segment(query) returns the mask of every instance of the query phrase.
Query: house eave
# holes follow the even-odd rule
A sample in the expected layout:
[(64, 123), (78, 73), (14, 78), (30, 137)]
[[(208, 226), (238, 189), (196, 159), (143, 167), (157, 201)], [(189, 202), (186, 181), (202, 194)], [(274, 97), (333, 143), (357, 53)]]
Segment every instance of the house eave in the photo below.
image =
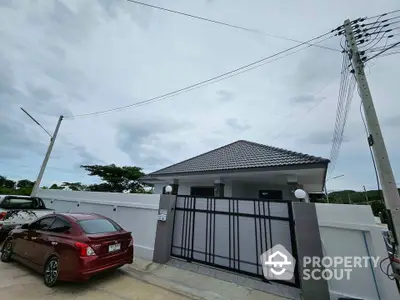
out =
[(329, 159), (325, 162), (316, 163), (310, 164), (304, 164), (284, 165), (280, 166), (260, 167), (249, 168), (231, 169), (226, 169), (207, 171), (182, 172), (168, 173), (163, 173), (159, 174), (155, 173), (151, 173), (139, 179), (139, 181), (148, 180), (158, 181), (162, 181), (162, 177), (186, 176), (191, 175), (205, 175), (226, 174), (231, 173), (254, 172), (279, 171), (289, 170), (306, 169), (310, 169), (327, 168), (329, 163)]

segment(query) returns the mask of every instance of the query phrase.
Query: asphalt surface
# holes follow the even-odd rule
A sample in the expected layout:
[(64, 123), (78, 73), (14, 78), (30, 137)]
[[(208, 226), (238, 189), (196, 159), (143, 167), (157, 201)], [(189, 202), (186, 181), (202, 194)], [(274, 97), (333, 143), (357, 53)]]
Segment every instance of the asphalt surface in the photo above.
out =
[(60, 282), (54, 288), (49, 288), (44, 285), (42, 276), (36, 273), (16, 262), (8, 263), (0, 263), (0, 299), (37, 300), (45, 300), (49, 299), (60, 300), (64, 299), (73, 300), (78, 300), (83, 299), (88, 300), (93, 299), (100, 300), (104, 299), (111, 300), (125, 300), (158, 299), (162, 300), (177, 299), (200, 299), (197, 297), (193, 297), (171, 290), (145, 282), (131, 276), (123, 271), (119, 270), (109, 273), (102, 274), (85, 283), (76, 283)]

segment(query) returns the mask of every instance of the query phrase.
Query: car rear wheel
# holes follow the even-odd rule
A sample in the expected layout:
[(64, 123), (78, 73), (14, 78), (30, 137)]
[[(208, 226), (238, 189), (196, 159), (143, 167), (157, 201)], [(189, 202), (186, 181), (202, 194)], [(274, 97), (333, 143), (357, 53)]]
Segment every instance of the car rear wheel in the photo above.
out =
[(1, 257), (1, 261), (4, 262), (10, 262), (13, 252), (13, 247), (12, 242), (13, 241), (9, 240), (5, 242), (2, 249)]
[(49, 287), (53, 287), (56, 283), (58, 279), (59, 271), (59, 262), (57, 258), (55, 257), (51, 257), (47, 262), (45, 267), (44, 274), (44, 281), (45, 285)]

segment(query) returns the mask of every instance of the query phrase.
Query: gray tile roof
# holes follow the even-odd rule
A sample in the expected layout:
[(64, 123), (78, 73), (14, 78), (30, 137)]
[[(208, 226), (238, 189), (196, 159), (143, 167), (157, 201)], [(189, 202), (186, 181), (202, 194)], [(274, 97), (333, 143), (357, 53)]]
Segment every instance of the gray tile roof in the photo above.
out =
[(321, 163), (328, 164), (330, 160), (323, 158), (309, 155), (260, 144), (243, 140), (240, 140), (224, 146), (189, 159), (159, 170), (149, 174), (150, 177), (161, 175), (204, 172), (252, 168), (269, 167), (273, 167)]

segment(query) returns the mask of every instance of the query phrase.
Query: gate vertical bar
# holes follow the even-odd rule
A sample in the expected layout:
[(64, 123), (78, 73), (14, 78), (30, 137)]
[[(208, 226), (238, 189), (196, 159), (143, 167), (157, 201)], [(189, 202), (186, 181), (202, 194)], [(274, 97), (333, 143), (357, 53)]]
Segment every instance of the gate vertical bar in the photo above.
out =
[(232, 255), (231, 248), (231, 203), (229, 199), (228, 201), (228, 224), (229, 232), (228, 236), (229, 248), (229, 266), (231, 269), (231, 253)]
[(216, 219), (215, 221), (216, 216), (216, 212), (215, 214), (216, 208), (216, 198), (212, 199), (214, 200), (213, 205), (214, 203), (213, 208), (213, 263), (215, 263), (215, 243), (216, 229), (215, 225)]
[(295, 265), (294, 275), (295, 281), (295, 285), (296, 287), (300, 287), (300, 283), (299, 270), (298, 266), (300, 262), (298, 260), (298, 255), (297, 248), (295, 231), (294, 224), (294, 219), (292, 203), (288, 202), (287, 204), (288, 208), (289, 224), (290, 230), (290, 234), (292, 249), (292, 256), (296, 259), (297, 263)]
[[(270, 218), (269, 219), (268, 217), (269, 227), (269, 231), (270, 243), (270, 247), (271, 249), (274, 245), (273, 246), (272, 235), (272, 228), (271, 223), (272, 223)], [(268, 200), (268, 213), (269, 217), (272, 217), (271, 216), (271, 210), (270, 203)]]
[[(265, 250), (266, 252), (269, 248), (268, 249), (267, 233), (266, 222), (266, 218), (263, 219), (264, 228), (264, 232), (265, 238), (264, 237), (265, 246)], [(263, 212), (264, 218), (266, 214), (265, 207), (265, 201), (263, 201)], [(269, 232), (270, 237), (271, 236), (271, 232)]]
[(231, 202), (232, 200), (232, 207), (233, 211), (232, 220), (232, 225), (233, 239), (233, 267), (236, 268), (236, 238), (235, 221), (235, 209), (234, 200), (230, 199)]
[(192, 207), (193, 197), (189, 197), (188, 200), (189, 211), (188, 212), (188, 225), (187, 236), (186, 245), (185, 245), (187, 249), (187, 261), (191, 263), (191, 259), (193, 251), (192, 252), (191, 246), (192, 244), (191, 239), (193, 238), (192, 233), (192, 225), (193, 212), (191, 211)]
[(196, 207), (196, 197), (194, 197), (192, 198), (194, 203), (193, 204), (193, 215), (192, 222), (193, 220), (192, 227), (192, 232), (191, 249), (191, 260), (193, 260), (194, 256), (194, 245), (195, 229), (195, 225)]
[(256, 209), (256, 200), (253, 200), (254, 214), (254, 223), (255, 241), (256, 259), (256, 271), (257, 275), (259, 275), (258, 260), (259, 262), (258, 245), (257, 227)]
[(237, 228), (237, 243), (238, 247), (237, 251), (238, 255), (238, 269), (240, 272), (240, 234), (239, 229), (240, 231), (239, 220), (240, 216), (239, 215), (239, 201), (240, 200), (236, 199), (236, 212), (238, 213), (237, 218), (237, 224), (236, 222)]
[[(260, 256), (263, 253), (262, 248), (263, 240), (262, 231), (261, 208), (260, 203), (261, 199), (258, 199), (258, 217), (259, 229), (260, 247)], [(257, 271), (259, 268), (259, 263), (261, 267), (261, 262), (260, 264), (259, 259), (257, 259)], [(265, 240), (265, 237), (264, 238)], [(262, 273), (262, 270), (261, 271)]]
[(205, 240), (205, 261), (208, 262), (208, 237), (209, 227), (208, 229), (209, 221), (209, 215), (208, 210), (209, 202), (209, 198), (206, 198), (206, 223)]

